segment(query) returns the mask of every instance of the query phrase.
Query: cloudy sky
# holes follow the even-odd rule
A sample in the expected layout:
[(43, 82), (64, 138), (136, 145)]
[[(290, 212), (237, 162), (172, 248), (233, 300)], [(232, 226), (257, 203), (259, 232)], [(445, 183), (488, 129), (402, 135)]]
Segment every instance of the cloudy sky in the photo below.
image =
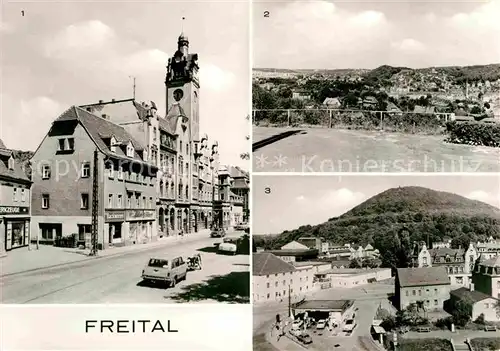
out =
[(1, 52), (1, 107), (0, 136), (10, 149), (35, 150), (53, 120), (72, 104), (78, 105), (132, 97), (133, 85), (129, 75), (137, 78), (136, 96), (139, 101), (155, 101), (162, 115), (165, 115), (165, 77), (167, 60), (177, 50), (177, 39), (181, 31), (181, 18), (185, 16), (184, 32), (190, 39), (190, 51), (199, 53), (200, 77), (200, 110), (201, 132), (208, 134), (210, 139), (218, 141), (222, 162), (247, 167), (247, 162), (240, 160), (239, 154), (248, 151), (250, 144), (245, 137), (248, 133), (249, 125), (245, 118), (250, 109), (249, 66), (249, 5), (244, 2), (122, 2), (118, 6), (116, 2), (68, 2), (19, 3), (2, 1), (0, 34)]
[[(500, 179), (498, 175), (486, 176), (448, 175), (414, 176), (386, 175), (380, 176), (364, 175), (334, 176), (328, 175), (306, 176), (259, 176), (255, 175), (252, 179), (253, 185), (253, 229), (255, 234), (276, 234), (286, 230), (295, 229), (302, 225), (313, 225), (322, 223), (333, 217), (341, 215), (369, 198), (390, 188), (401, 186), (420, 186), (436, 190), (454, 193), (472, 199), (481, 201), (500, 208)], [(270, 188), (270, 193), (266, 194), (265, 189)]]
[[(384, 64), (414, 68), (434, 66), (487, 64), (500, 62), (500, 0), (480, 1), (432, 1), (428, 0), (348, 1), (285, 1), (266, 2), (257, 0), (253, 7), (254, 15), (254, 68), (306, 68), (310, 69), (329, 68), (375, 68)], [(264, 17), (264, 11), (269, 11), (269, 17)]]

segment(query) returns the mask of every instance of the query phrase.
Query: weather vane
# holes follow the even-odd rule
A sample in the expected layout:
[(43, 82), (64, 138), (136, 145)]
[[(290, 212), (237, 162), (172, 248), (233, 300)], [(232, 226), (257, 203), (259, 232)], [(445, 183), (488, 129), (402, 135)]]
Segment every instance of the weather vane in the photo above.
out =
[(182, 17), (181, 26), (181, 32), (185, 31), (184, 30), (184, 22), (186, 18), (184, 16)]

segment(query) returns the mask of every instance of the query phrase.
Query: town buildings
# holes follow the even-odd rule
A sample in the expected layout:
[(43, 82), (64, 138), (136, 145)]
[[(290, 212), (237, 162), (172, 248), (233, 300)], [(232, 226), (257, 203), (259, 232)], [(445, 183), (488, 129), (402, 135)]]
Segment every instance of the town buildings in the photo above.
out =
[[(189, 40), (183, 33), (178, 38), (178, 49), (168, 61), (165, 83), (166, 109), (164, 115), (158, 112), (155, 102), (139, 102), (132, 98), (71, 107), (56, 120), (31, 160), (37, 171), (33, 173), (34, 193), (32, 204), (35, 210), (32, 225), (33, 238), (43, 243), (51, 243), (56, 239), (76, 234), (76, 244), (88, 247), (92, 226), (92, 208), (94, 192), (98, 203), (98, 241), (101, 248), (154, 241), (159, 237), (200, 231), (216, 226), (230, 227), (244, 218), (245, 209), (248, 217), (249, 176), (242, 171), (237, 174), (237, 181), (220, 165), (217, 142), (209, 142), (208, 135), (200, 135), (199, 118), (199, 102), (198, 55), (189, 53)], [(95, 169), (97, 173), (97, 183), (93, 183)], [(67, 166), (63, 171), (61, 165)]]
[(6, 147), (0, 139), (0, 257), (5, 256), (7, 252), (14, 249), (28, 246), (30, 242), (31, 193), (31, 182), (22, 168), (14, 159), (12, 150), (6, 148)]
[(391, 268), (363, 269), (337, 268), (332, 267), (331, 269), (325, 270), (316, 274), (318, 281), (322, 283), (322, 289), (331, 288), (344, 288), (348, 289), (367, 284), (389, 279), (391, 278)]
[(491, 258), (486, 260), (478, 259), (474, 268), (472, 275), (472, 282), (474, 289), (495, 298), (500, 299), (500, 255)]
[(292, 264), (284, 261), (271, 253), (265, 252), (253, 254), (253, 278), (252, 282), (254, 303), (259, 303), (273, 301), (284, 301), (284, 299), (300, 297), (313, 290), (314, 270), (313, 266), (308, 266), (296, 267)]
[(492, 237), (491, 237), (487, 239), (489, 240), (483, 241), (485, 242), (478, 241), (475, 245), (479, 255), (484, 259), (488, 259), (493, 258), (499, 255), (500, 255), (500, 241), (496, 240)]
[(474, 265), (479, 255), (472, 242), (469, 246), (467, 250), (461, 249), (453, 249), (444, 243), (439, 244), (437, 248), (427, 249), (426, 243), (422, 243), (417, 254), (417, 267), (445, 267), (450, 280), (451, 285), (457, 285), (467, 287), (471, 284), (470, 278)]
[(421, 302), (426, 310), (442, 310), (444, 306), (444, 302), (450, 298), (450, 284), (447, 272), (445, 267), (424, 267), (420, 268), (398, 268), (395, 283), (395, 298), (396, 304), (399, 310), (403, 310), (413, 303), (417, 304)]
[(32, 218), (31, 225), (32, 239), (42, 243), (53, 243), (56, 239), (76, 234), (76, 244), (89, 247), (92, 228), (92, 210), (94, 198), (98, 202), (97, 215), (97, 230), (98, 246), (101, 248), (154, 241), (157, 237), (155, 208), (156, 200), (157, 167), (148, 162), (147, 150), (122, 127), (105, 118), (97, 116), (80, 107), (72, 106), (56, 119), (31, 159), (32, 167)]

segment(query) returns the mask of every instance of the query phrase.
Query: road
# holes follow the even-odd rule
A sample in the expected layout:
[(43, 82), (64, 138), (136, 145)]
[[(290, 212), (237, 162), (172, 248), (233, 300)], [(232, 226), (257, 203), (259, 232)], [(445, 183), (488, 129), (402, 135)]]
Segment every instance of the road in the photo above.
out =
[[(212, 245), (222, 239), (211, 239), (207, 235), (191, 241), (170, 243), (144, 251), (133, 252), (123, 255), (72, 263), (62, 266), (7, 276), (0, 278), (1, 303), (18, 304), (32, 303), (43, 304), (57, 303), (62, 304), (107, 303), (178, 303), (187, 302), (191, 303), (204, 302), (249, 303), (249, 270), (250, 256), (246, 255), (227, 256), (215, 253)], [(178, 283), (174, 288), (157, 287), (145, 285), (140, 276), (143, 268), (149, 258), (175, 255), (186, 257), (195, 253), (201, 253), (203, 269), (187, 273), (187, 280)], [(228, 237), (239, 237), (243, 232), (228, 233)]]
[[(257, 172), (500, 172), (500, 165), (498, 159), (500, 152), (498, 148), (443, 143), (443, 136), (428, 136), (377, 131), (363, 131), (317, 128), (302, 128), (303, 132), (286, 138), (261, 148), (253, 152), (253, 169)], [(291, 128), (279, 128), (257, 127), (253, 126), (253, 141), (255, 142), (290, 129)]]

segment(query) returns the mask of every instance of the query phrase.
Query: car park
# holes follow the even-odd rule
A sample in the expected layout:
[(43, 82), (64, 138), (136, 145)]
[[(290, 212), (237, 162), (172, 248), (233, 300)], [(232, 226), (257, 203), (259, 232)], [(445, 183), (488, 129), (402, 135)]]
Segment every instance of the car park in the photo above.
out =
[(187, 265), (182, 257), (174, 257), (172, 258), (150, 258), (148, 262), (142, 271), (142, 275), (141, 276), (143, 280), (154, 283), (157, 282), (162, 282), (171, 286), (171, 287), (175, 287), (176, 283), (181, 280), (186, 279), (187, 275)]

